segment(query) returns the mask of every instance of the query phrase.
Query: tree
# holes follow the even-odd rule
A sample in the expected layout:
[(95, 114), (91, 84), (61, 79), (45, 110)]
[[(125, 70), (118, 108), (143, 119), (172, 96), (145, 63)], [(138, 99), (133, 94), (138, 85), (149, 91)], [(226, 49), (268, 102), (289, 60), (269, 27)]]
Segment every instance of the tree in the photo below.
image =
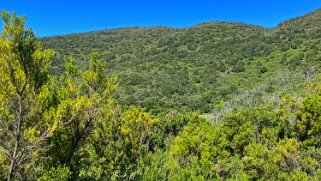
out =
[(169, 172), (169, 176), (170, 180), (213, 180), (218, 179), (223, 176), (227, 166), (225, 159), (230, 156), (230, 154), (227, 149), (229, 143), (223, 131), (219, 128), (215, 127), (211, 124), (206, 122), (200, 118), (196, 117), (193, 123), (189, 124), (185, 126), (183, 131), (176, 137), (170, 149)]
[(4, 22), (4, 28), (0, 38), (0, 141), (0, 155), (4, 155), (4, 160), (0, 166), (1, 172), (6, 175), (7, 180), (11, 180), (17, 178), (22, 179), (25, 173), (31, 165), (27, 165), (38, 150), (39, 151), (42, 144), (53, 132), (57, 126), (56, 120), (51, 118), (53, 111), (57, 105), (55, 92), (55, 86), (52, 86), (54, 80), (48, 76), (48, 69), (54, 54), (52, 50), (43, 50), (40, 43), (36, 38), (34, 33), (29, 29), (25, 29), (25, 17), (17, 17), (16, 14), (11, 14), (7, 12), (2, 12), (2, 18)]
[(112, 103), (103, 108), (98, 116), (99, 120), (95, 126), (94, 130), (90, 136), (89, 142), (83, 151), (84, 155), (86, 155), (86, 161), (82, 162), (83, 166), (79, 176), (83, 179), (106, 180), (136, 180), (142, 177), (144, 170), (150, 162), (151, 158), (148, 158), (152, 155), (147, 155), (152, 148), (150, 143), (157, 119), (155, 119), (149, 114), (138, 108), (132, 107), (125, 111), (124, 113), (120, 114), (116, 104)]
[(95, 125), (103, 119), (102, 115), (102, 111), (109, 112), (108, 108), (113, 108), (108, 105), (112, 102), (111, 95), (117, 86), (117, 82), (115, 76), (107, 77), (107, 63), (99, 59), (99, 55), (96, 53), (92, 53), (89, 66), (85, 71), (81, 71), (73, 58), (69, 58), (65, 65), (66, 69), (65, 74), (61, 79), (61, 85), (59, 91), (59, 104), (55, 115), (58, 120), (59, 118), (59, 127), (54, 134), (49, 140), (48, 144), (51, 145), (50, 149), (48, 153), (50, 156), (52, 165), (48, 165), (49, 167), (54, 166), (67, 166), (72, 172), (71, 178), (74, 179), (78, 177), (80, 169), (80, 160), (83, 158), (81, 154), (81, 147), (86, 147), (89, 137), (92, 133), (95, 127)]

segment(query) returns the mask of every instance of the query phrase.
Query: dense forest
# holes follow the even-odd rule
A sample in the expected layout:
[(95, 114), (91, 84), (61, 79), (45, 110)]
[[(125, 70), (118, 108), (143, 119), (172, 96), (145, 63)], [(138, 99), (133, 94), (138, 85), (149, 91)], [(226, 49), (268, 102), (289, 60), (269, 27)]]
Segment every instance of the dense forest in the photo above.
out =
[(287, 21), (272, 29), (237, 23), (218, 22), (201, 24), (190, 28), (175, 29), (163, 27), (118, 29), (38, 39), (31, 29), (25, 27), (26, 17), (19, 17), (14, 13), (2, 12), (3, 28), (0, 38), (0, 179), (9, 180), (176, 180), (321, 180), (321, 68), (321, 10)]

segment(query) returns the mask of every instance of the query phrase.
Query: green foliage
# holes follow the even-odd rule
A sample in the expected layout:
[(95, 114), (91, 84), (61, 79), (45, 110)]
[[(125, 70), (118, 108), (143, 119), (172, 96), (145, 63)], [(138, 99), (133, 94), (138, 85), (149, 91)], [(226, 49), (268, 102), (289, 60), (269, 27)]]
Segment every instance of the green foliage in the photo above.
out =
[[(96, 51), (102, 54), (101, 59), (108, 62), (110, 67), (119, 78), (121, 83), (116, 95), (122, 105), (134, 105), (143, 107), (155, 114), (165, 112), (169, 109), (176, 109), (180, 111), (191, 111), (209, 112), (212, 108), (207, 104), (214, 104), (219, 101), (217, 97), (221, 96), (220, 92), (231, 86), (233, 82), (226, 81), (232, 75), (243, 73), (247, 71), (246, 65), (247, 57), (266, 56), (273, 47), (266, 47), (264, 51), (261, 42), (269, 38), (264, 36), (267, 30), (260, 27), (230, 23), (209, 23), (200, 25), (187, 29), (170, 29), (161, 27), (142, 29), (137, 28), (129, 29), (119, 29), (108, 31), (100, 31), (87, 34), (79, 34), (41, 39), (46, 47), (54, 48), (58, 53), (51, 71), (58, 75), (62, 74), (63, 56), (71, 55), (78, 59), (78, 64), (85, 68), (84, 61), (88, 60), (90, 52)], [(227, 94), (231, 95), (237, 91), (234, 90)], [(240, 34), (245, 36), (238, 36)]]
[[(242, 179), (249, 180), (297, 180), (298, 178), (302, 180), (317, 180), (320, 167), (320, 156), (319, 158), (320, 145), (317, 138), (320, 133), (313, 130), (318, 130), (319, 121), (313, 122), (318, 119), (317, 113), (320, 96), (320, 87), (317, 85), (313, 85), (313, 91), (296, 99), (288, 97), (284, 98), (279, 108), (267, 107), (261, 107), (249, 109), (240, 108), (226, 114), (219, 124), (213, 124), (200, 121), (195, 124), (187, 124), (182, 132), (175, 139), (170, 152), (171, 158), (169, 164), (170, 171), (169, 178), (176, 180), (184, 180), (188, 179), (197, 180), (213, 180), (217, 179), (236, 180)], [(310, 118), (302, 122), (302, 117)], [(307, 115), (315, 115), (315, 117), (307, 117)]]
[(53, 168), (47, 171), (44, 172), (42, 176), (37, 179), (37, 180), (42, 181), (57, 181), (55, 180), (63, 181), (67, 181), (69, 180), (71, 176), (71, 172), (69, 168), (60, 166), (56, 167), (58, 168)]
[(227, 149), (228, 143), (226, 136), (220, 129), (216, 129), (214, 126), (207, 123), (203, 120), (199, 120), (198, 123), (194, 123), (186, 126), (180, 135), (176, 137), (172, 146), (170, 152), (171, 159), (169, 164), (170, 166), (170, 172), (169, 177), (173, 180), (186, 180), (190, 179), (195, 180), (201, 180), (212, 179), (219, 178), (217, 173), (220, 168), (219, 160), (227, 158), (230, 154)]
[(41, 142), (51, 135), (56, 128), (57, 122), (49, 116), (56, 108), (56, 100), (55, 89), (48, 73), (49, 66), (54, 54), (52, 50), (42, 50), (40, 43), (30, 29), (25, 30), (25, 17), (16, 17), (16, 14), (11, 14), (6, 12), (2, 12), (2, 16), (4, 24), (4, 28), (0, 38), (0, 119), (1, 123), (0, 134), (1, 165), (0, 163), (1, 176), (10, 180), (17, 177), (19, 173), (24, 173), (27, 171), (26, 166), (41, 146)]
[(242, 72), (246, 71), (245, 70), (244, 63), (240, 62), (241, 63), (237, 63), (232, 69), (232, 71), (237, 73)]
[[(266, 29), (259, 27), (236, 23), (206, 23), (184, 29), (172, 29), (163, 27), (145, 28), (132, 28), (103, 31), (46, 38), (41, 39), (45, 47), (52, 48), (58, 52), (51, 71), (58, 75), (62, 75), (63, 65), (63, 56), (72, 55), (77, 59), (80, 66), (85, 67), (90, 53), (95, 50), (101, 54), (101, 60), (108, 63), (111, 68), (119, 78), (120, 85), (116, 92), (116, 97), (122, 105), (130, 106), (134, 105), (142, 107), (156, 114), (173, 109), (186, 112), (193, 111), (204, 113), (211, 113), (216, 104), (233, 99), (237, 99), (253, 89), (270, 84), (274, 85), (276, 80), (281, 82), (280, 78), (288, 72), (295, 74), (285, 78), (285, 80), (302, 87), (305, 83), (301, 77), (312, 67), (320, 68), (320, 37), (318, 31), (318, 16), (321, 11), (317, 11), (316, 13), (285, 22), (273, 29)], [(276, 86), (269, 93), (275, 92), (281, 96), (285, 88)], [(291, 91), (298, 91), (303, 90), (290, 84)], [(229, 89), (235, 86), (239, 89)]]
[[(82, 162), (83, 168), (80, 172), (80, 178), (86, 179), (103, 180), (134, 180), (142, 177), (145, 169), (150, 169), (156, 165), (147, 166), (151, 163), (150, 160), (155, 159), (150, 151), (154, 148), (151, 147), (150, 140), (154, 131), (154, 124), (158, 122), (148, 114), (137, 108), (132, 107), (123, 113), (122, 117), (115, 112), (110, 111), (116, 109), (104, 109), (104, 112), (101, 112), (101, 121), (96, 126), (89, 140), (89, 144), (82, 151), (87, 158), (87, 160)], [(144, 177), (151, 177), (150, 176), (145, 175)]]
[[(25, 19), (9, 13), (3, 12), (4, 28), (0, 41), (0, 176), (9, 180), (321, 180), (321, 86), (317, 83), (307, 84), (307, 89), (301, 88), (308, 82), (320, 82), (318, 71), (320, 33), (315, 30), (315, 25), (320, 19), (320, 10), (313, 14), (284, 23), (272, 30), (268, 30), (258, 27), (232, 23), (209, 23), (186, 29), (151, 28), (147, 29), (122, 29), (42, 39), (45, 44), (58, 50), (53, 66), (49, 65), (55, 53), (51, 50), (43, 50), (40, 43), (30, 29), (24, 29)], [(200, 116), (199, 113), (213, 113)], [(64, 43), (69, 42), (71, 47)], [(121, 80), (119, 85), (117, 77)]]
[(266, 73), (268, 71), (267, 67), (263, 66), (261, 67), (260, 68), (260, 72), (262, 73)]

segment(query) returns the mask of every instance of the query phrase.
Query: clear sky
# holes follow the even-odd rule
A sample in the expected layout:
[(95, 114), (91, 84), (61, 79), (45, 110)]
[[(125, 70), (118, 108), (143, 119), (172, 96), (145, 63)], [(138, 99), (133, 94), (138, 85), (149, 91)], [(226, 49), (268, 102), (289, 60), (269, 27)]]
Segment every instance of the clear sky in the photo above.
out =
[(205, 22), (217, 21), (240, 22), (259, 25), (266, 27), (273, 27), (285, 20), (311, 12), (321, 7), (321, 0), (130, 0), (33, 0), (0, 0), (0, 10), (13, 11), (20, 15), (24, 15), (28, 17), (27, 23), (40, 37), (98, 30), (102, 30), (121, 27), (129, 27), (138, 26), (142, 27), (153, 26), (186, 27)]

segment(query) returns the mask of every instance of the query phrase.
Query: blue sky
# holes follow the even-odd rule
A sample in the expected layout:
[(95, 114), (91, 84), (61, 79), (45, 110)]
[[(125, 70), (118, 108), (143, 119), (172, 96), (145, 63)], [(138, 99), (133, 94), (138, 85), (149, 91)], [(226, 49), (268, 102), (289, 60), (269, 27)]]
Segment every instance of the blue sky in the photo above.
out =
[(321, 0), (221, 0), (120, 0), (23, 0), (0, 0), (0, 10), (13, 11), (20, 15), (24, 15), (28, 17), (27, 23), (40, 37), (66, 34), (71, 33), (108, 29), (122, 27), (144, 26), (142, 27), (153, 26), (188, 27), (204, 22), (217, 21), (239, 22), (259, 25), (267, 27), (273, 27), (285, 20), (311, 12), (321, 7)]

